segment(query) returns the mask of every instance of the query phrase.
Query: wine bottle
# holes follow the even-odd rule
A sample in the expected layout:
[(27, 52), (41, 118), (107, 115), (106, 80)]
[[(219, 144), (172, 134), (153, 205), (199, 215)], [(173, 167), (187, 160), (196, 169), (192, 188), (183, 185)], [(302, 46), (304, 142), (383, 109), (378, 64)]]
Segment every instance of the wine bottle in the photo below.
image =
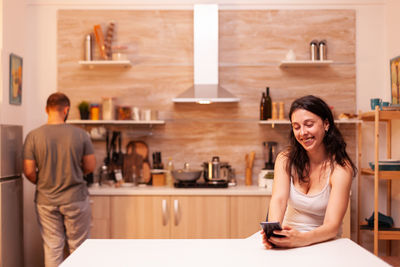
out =
[(269, 87), (266, 87), (266, 97), (264, 109), (264, 114), (265, 120), (270, 119), (271, 119), (272, 107), (272, 102), (271, 98), (269, 94)]
[(264, 91), (263, 93), (262, 91), (262, 95), (260, 105), (260, 120), (264, 120), (266, 119), (265, 116), (265, 109), (264, 111), (266, 98)]

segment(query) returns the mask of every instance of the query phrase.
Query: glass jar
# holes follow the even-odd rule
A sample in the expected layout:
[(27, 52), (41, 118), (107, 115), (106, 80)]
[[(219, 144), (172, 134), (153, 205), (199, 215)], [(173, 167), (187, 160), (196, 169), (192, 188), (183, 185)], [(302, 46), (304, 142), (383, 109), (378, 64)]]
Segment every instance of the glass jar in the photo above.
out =
[(90, 110), (91, 120), (99, 120), (100, 118), (99, 119), (100, 113), (100, 108), (99, 104), (91, 104), (90, 106)]

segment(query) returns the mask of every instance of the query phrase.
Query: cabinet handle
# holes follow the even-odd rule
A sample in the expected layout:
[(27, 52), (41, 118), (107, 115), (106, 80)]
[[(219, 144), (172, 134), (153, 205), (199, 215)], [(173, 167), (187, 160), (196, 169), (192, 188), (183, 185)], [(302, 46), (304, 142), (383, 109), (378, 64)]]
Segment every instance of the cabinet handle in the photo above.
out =
[(176, 198), (174, 201), (174, 220), (175, 218), (174, 222), (175, 226), (179, 225), (179, 202)]
[(163, 199), (162, 202), (162, 222), (163, 226), (166, 226), (168, 223), (168, 213), (167, 200)]

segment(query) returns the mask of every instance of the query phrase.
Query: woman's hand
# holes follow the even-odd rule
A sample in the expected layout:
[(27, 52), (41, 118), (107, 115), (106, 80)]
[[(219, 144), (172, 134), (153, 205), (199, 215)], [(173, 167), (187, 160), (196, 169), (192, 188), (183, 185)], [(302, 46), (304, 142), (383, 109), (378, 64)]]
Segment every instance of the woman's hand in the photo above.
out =
[(266, 249), (271, 249), (273, 248), (273, 244), (272, 244), (269, 242), (265, 233), (264, 230), (261, 230), (260, 233), (262, 235), (262, 239), (263, 245), (264, 245)]
[(277, 247), (281, 247), (290, 248), (304, 246), (306, 243), (304, 239), (304, 237), (302, 233), (294, 229), (289, 226), (283, 226), (283, 230), (274, 230), (274, 234), (283, 236), (285, 237), (276, 237), (272, 236), (266, 241), (270, 244), (272, 244)]

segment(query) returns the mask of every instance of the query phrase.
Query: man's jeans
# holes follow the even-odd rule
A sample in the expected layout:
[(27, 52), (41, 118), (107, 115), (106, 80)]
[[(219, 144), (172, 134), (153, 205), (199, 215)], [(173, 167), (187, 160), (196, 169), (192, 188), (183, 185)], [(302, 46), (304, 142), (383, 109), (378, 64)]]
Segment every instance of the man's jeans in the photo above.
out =
[(45, 266), (48, 267), (56, 267), (60, 265), (64, 259), (64, 250), (65, 240), (67, 240), (70, 254), (84, 241), (89, 237), (91, 218), (91, 210), (88, 196), (86, 200), (63, 205), (55, 206), (36, 204), (36, 210), (40, 229), (44, 244)]

